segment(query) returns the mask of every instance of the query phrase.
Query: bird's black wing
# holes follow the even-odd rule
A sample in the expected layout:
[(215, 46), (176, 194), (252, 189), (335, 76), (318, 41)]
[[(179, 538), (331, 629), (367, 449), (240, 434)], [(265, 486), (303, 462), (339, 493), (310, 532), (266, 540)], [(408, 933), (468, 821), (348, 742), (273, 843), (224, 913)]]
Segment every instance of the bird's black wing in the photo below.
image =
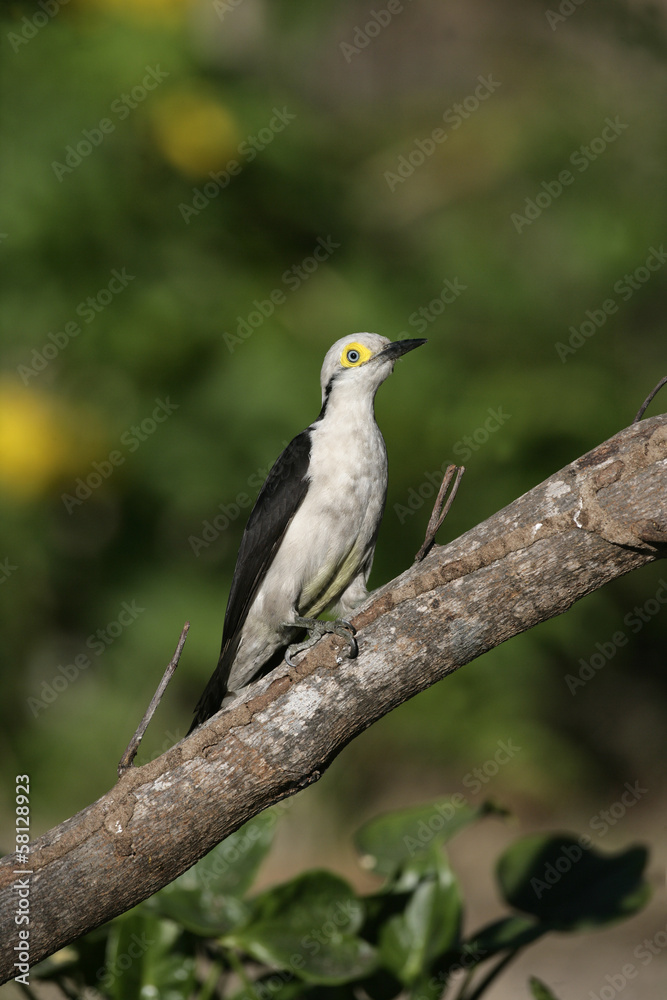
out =
[(201, 724), (218, 711), (227, 689), (227, 683), (243, 625), (250, 607), (274, 557), (288, 526), (305, 497), (308, 487), (307, 475), (311, 448), (310, 430), (305, 430), (295, 437), (280, 455), (271, 469), (250, 515), (241, 542), (225, 615), (221, 651), (218, 665), (195, 709), (195, 718), (191, 729)]
[(310, 430), (306, 430), (293, 439), (273, 465), (260, 492), (245, 529), (240, 546), (225, 617), (222, 651), (240, 630), (256, 593), (265, 576), (289, 524), (305, 497), (308, 487), (307, 475), (311, 448)]

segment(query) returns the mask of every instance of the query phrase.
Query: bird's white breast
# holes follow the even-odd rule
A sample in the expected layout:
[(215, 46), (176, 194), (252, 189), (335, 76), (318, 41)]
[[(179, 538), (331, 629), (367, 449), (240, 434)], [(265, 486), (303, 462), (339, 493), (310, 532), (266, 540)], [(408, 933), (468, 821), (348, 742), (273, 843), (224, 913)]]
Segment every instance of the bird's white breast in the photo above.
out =
[(258, 595), (258, 609), (273, 617), (271, 605), (280, 604), (282, 614), (296, 603), (300, 595), (349, 558), (346, 571), (354, 576), (370, 553), (384, 506), (387, 481), (387, 461), (384, 441), (374, 418), (372, 400), (349, 393), (339, 393), (330, 403), (323, 417), (310, 427), (311, 444), (308, 493), (290, 524)]

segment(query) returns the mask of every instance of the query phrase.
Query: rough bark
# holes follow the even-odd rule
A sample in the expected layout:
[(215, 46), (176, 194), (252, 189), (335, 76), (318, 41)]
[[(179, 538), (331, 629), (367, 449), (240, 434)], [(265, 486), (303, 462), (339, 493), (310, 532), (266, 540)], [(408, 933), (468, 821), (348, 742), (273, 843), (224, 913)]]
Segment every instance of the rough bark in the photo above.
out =
[(12, 854), (0, 862), (0, 982), (14, 975), (16, 879), (30, 878), (30, 960), (34, 963), (161, 889), (259, 811), (316, 780), (346, 744), (393, 708), (493, 647), (564, 611), (579, 599), (613, 579), (665, 555), (667, 539), (667, 414), (628, 427), (450, 544), (434, 548), (429, 556), (373, 595), (354, 617), (360, 648), (358, 660), (340, 660), (341, 639), (325, 638), (293, 669), (285, 667), (248, 688), (238, 702), (156, 760), (127, 772), (107, 794), (32, 843), (26, 875)]

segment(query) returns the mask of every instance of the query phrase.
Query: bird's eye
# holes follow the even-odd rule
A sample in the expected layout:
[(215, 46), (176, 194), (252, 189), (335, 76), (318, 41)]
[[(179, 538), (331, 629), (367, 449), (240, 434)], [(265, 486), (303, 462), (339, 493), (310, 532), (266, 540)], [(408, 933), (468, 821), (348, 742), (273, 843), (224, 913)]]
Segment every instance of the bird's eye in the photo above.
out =
[(340, 357), (340, 363), (343, 367), (348, 368), (357, 367), (365, 363), (372, 355), (372, 351), (363, 344), (356, 342), (351, 342), (346, 345)]

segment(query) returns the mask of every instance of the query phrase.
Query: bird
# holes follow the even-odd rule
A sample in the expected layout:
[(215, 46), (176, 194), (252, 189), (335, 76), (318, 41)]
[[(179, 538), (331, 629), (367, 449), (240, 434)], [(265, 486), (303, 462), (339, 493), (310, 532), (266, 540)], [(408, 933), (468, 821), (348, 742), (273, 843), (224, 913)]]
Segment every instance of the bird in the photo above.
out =
[[(337, 615), (348, 616), (368, 597), (367, 583), (386, 499), (387, 483), (387, 457), (384, 439), (374, 417), (374, 398), (379, 387), (392, 372), (397, 359), (427, 342), (423, 339), (391, 340), (375, 333), (357, 333), (336, 341), (325, 355), (321, 371), (322, 406), (318, 418), (288, 444), (273, 465), (259, 493), (242, 536), (225, 614), (220, 656), (216, 668), (196, 706), (190, 733), (237, 696), (239, 690), (278, 665), (282, 656), (293, 666), (292, 656), (332, 632), (347, 638), (350, 658), (356, 656), (355, 628), (342, 616), (333, 622), (318, 620), (318, 616), (335, 607)], [(311, 637), (302, 643), (293, 642), (305, 629)]]

